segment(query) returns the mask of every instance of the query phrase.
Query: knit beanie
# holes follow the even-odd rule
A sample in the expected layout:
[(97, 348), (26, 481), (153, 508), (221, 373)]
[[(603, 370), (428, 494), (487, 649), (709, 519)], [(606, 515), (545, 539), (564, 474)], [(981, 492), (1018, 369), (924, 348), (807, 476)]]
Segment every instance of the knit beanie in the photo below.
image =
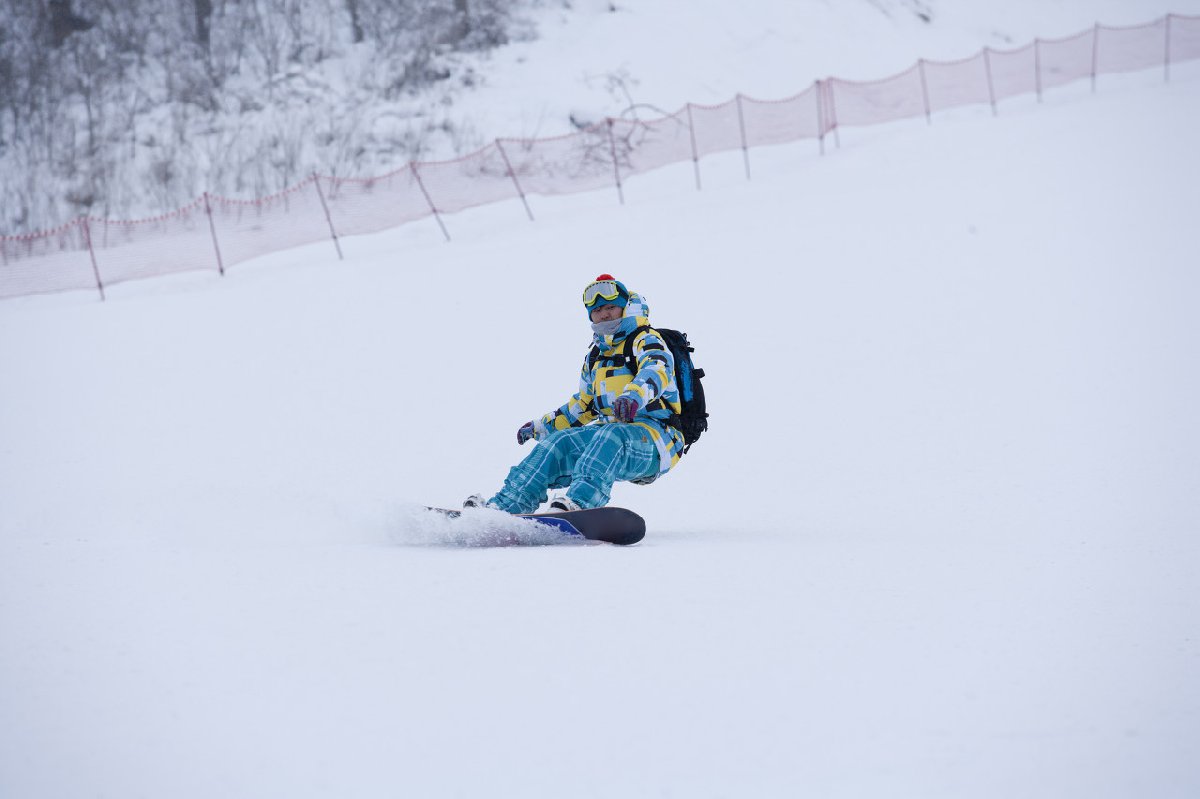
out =
[(602, 274), (586, 287), (583, 293), (583, 300), (589, 319), (592, 312), (606, 305), (615, 305), (623, 309), (627, 306), (629, 298), (629, 292), (624, 285), (609, 274)]

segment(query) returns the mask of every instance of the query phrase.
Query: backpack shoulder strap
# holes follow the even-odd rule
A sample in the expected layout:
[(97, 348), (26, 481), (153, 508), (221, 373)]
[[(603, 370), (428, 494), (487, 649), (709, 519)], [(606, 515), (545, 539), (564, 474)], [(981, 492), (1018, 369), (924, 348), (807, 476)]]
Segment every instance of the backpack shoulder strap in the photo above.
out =
[(623, 349), (625, 360), (625, 365), (635, 373), (637, 370), (636, 358), (634, 354), (634, 344), (638, 336), (645, 332), (653, 330), (650, 325), (643, 325), (636, 328), (629, 334), (625, 340)]
[[(634, 344), (638, 336), (653, 329), (650, 325), (643, 325), (634, 329), (624, 340), (621, 355), (615, 360), (636, 374), (637, 370), (637, 360), (634, 354)], [(599, 346), (593, 345), (588, 354), (587, 362), (589, 371), (593, 370), (596, 363), (601, 357), (601, 352)]]

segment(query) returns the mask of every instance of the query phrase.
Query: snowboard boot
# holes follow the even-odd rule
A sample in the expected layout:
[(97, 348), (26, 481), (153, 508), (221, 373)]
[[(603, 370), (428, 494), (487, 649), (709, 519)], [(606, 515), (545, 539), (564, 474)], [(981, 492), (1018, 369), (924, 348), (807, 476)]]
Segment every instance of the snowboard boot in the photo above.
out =
[(555, 499), (550, 503), (549, 508), (551, 512), (567, 512), (581, 510), (581, 506), (576, 503), (565, 495)]
[(489, 502), (480, 494), (472, 494), (464, 501), (462, 507), (465, 509), (470, 509), (489, 508), (494, 509), (497, 507)]

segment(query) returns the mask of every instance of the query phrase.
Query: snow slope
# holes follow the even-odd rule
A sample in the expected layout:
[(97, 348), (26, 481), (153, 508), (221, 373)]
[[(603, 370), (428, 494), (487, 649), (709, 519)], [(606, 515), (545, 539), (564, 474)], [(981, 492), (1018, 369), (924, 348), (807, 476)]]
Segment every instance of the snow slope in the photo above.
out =
[[(819, 158), (812, 143), (752, 152), (754, 181), (745, 181), (740, 153), (705, 160), (701, 193), (687, 164), (630, 181), (622, 207), (612, 191), (533, 201), (536, 223), (512, 202), (449, 217), (450, 245), (432, 221), (344, 242), (344, 263), (321, 246), (275, 255), (231, 272), (122, 284), (105, 304), (80, 294), (0, 304), (0, 796), (1045, 797), (1192, 797), (1200, 788), (1196, 573), (1200, 563), (1200, 440), (1194, 227), (1200, 71), (1189, 66), (1164, 86), (1156, 73), (1105, 79), (1094, 98), (1081, 86), (954, 115), (842, 133), (842, 146)], [(597, 272), (612, 271), (649, 298), (655, 319), (693, 334), (714, 414), (713, 428), (674, 472), (652, 487), (619, 486), (614, 500), (646, 515), (651, 533), (639, 547), (464, 549), (424, 546), (411, 509), (494, 487), (516, 458), (515, 427), (569, 395), (589, 336), (577, 293)]]
[(575, 126), (609, 116), (650, 118), (679, 110), (685, 103), (720, 104), (740, 93), (763, 100), (793, 96), (823, 77), (871, 81), (906, 70), (918, 59), (951, 60), (976, 55), (984, 45), (1010, 51), (1035, 39), (1071, 36), (1100, 22), (1108, 26), (1139, 26), (1168, 13), (1200, 15), (1200, 0), (765, 0), (699, 4), (685, 0), (536, 0), (512, 4), (512, 44), (495, 51), (437, 54), (431, 68), (446, 75), (423, 92), (397, 94), (393, 73), (405, 59), (403, 46), (382, 61), (373, 46), (351, 46), (344, 3), (321, 0), (331, 6), (330, 14), (304, 13), (304, 24), (285, 29), (306, 32), (310, 46), (293, 48), (252, 35), (246, 58), (283, 59), (283, 68), (247, 68), (229, 79), (218, 110), (203, 110), (189, 103), (163, 104), (174, 70), (153, 57), (105, 95), (112, 105), (105, 111), (90, 110), (80, 96), (72, 106), (75, 129), (95, 131), (102, 143), (89, 169), (61, 163), (73, 147), (69, 134), (55, 142), (0, 141), (0, 229), (9, 236), (45, 232), (78, 220), (90, 196), (89, 216), (117, 219), (156, 217), (193, 204), (204, 192), (245, 201), (276, 193), (314, 174), (364, 178), (394, 172), (410, 162), (452, 159), (490, 145), (497, 138), (540, 138), (576, 132)]
[(572, 133), (569, 116), (586, 121), (621, 116), (633, 102), (642, 119), (676, 111), (687, 103), (722, 104), (739, 93), (761, 99), (786, 98), (829, 76), (868, 82), (902, 72), (921, 58), (946, 61), (975, 56), (984, 46), (1009, 51), (1035, 40), (1068, 37), (1098, 24), (1136, 27), (1169, 13), (1199, 15), (1200, 0), (844, 0), (750, 0), (740, 3), (696, 3), (685, 0), (638, 0), (634, 2), (575, 0), (570, 3), (547, 3), (542, 12), (529, 14), (541, 38), (490, 52), (476, 70), (485, 77), (478, 90), (455, 94), (454, 102), (486, 144), (495, 136), (536, 137)]

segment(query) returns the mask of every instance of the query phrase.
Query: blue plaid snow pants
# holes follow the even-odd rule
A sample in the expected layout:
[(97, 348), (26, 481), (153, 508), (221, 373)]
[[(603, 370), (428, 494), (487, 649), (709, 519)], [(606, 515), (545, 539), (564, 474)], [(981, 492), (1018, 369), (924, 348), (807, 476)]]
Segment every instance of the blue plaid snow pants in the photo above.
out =
[(566, 495), (583, 508), (601, 507), (609, 502), (614, 481), (652, 477), (659, 472), (659, 457), (657, 448), (646, 430), (634, 424), (606, 423), (555, 431), (539, 442), (530, 454), (510, 470), (502, 488), (489, 502), (510, 513), (532, 513), (548, 498), (548, 489), (569, 487)]

